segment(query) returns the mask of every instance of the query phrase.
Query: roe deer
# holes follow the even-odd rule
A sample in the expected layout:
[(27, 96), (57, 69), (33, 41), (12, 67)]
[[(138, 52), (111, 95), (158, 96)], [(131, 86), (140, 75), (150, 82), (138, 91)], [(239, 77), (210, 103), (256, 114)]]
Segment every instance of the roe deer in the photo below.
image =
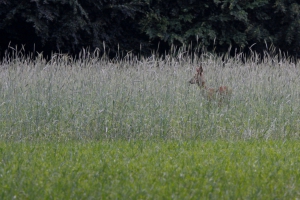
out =
[(203, 69), (201, 65), (200, 67), (196, 69), (196, 73), (193, 78), (188, 82), (191, 84), (197, 84), (201, 90), (204, 94), (205, 97), (207, 97), (208, 101), (216, 100), (218, 101), (218, 105), (221, 106), (225, 101), (228, 105), (232, 94), (232, 89), (231, 89), (226, 86), (222, 86), (216, 89), (212, 88), (207, 88), (206, 84), (205, 86), (205, 81), (203, 73)]

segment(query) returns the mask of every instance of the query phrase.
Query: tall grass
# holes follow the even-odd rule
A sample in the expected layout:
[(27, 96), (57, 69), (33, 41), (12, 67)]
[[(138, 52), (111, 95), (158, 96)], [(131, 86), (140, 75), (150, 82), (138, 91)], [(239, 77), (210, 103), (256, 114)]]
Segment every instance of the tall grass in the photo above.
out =
[[(17, 141), (38, 140), (84, 140), (107, 139), (124, 139), (128, 140), (157, 138), (168, 139), (197, 138), (206, 140), (224, 139), (228, 140), (265, 139), (298, 139), (300, 131), (300, 69), (286, 57), (279, 55), (269, 56), (267, 53), (260, 63), (258, 57), (254, 52), (246, 61), (242, 62), (242, 54), (229, 58), (223, 63), (222, 58), (208, 53), (204, 53), (200, 55), (196, 53), (186, 54), (184, 49), (179, 49), (175, 57), (172, 53), (161, 57), (154, 56), (147, 58), (137, 57), (130, 54), (119, 60), (108, 60), (105, 55), (99, 56), (99, 51), (91, 52), (83, 51), (77, 59), (65, 55), (55, 54), (47, 61), (41, 56), (34, 59), (24, 56), (21, 50), (8, 51), (1, 63), (0, 70), (0, 139)], [(193, 76), (195, 69), (201, 63), (204, 68), (206, 76), (207, 85), (211, 87), (226, 85), (232, 88), (233, 94), (229, 105), (220, 107), (214, 102), (207, 102), (196, 86), (188, 84), (188, 80)]]

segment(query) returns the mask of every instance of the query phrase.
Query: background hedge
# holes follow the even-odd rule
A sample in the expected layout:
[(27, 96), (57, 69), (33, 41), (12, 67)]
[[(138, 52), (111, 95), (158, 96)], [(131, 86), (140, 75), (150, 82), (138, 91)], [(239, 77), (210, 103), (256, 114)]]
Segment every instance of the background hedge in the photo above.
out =
[(119, 51), (127, 52), (132, 51), (139, 53), (146, 54), (159, 46), (162, 51), (168, 51), (172, 44), (178, 46), (187, 45), (200, 46), (210, 50), (214, 49), (218, 52), (226, 52), (230, 46), (232, 50), (237, 49), (248, 49), (251, 45), (253, 50), (261, 52), (271, 44), (296, 56), (300, 46), (300, 4), (295, 0), (192, 0), (185, 1), (177, 0), (65, 0), (0, 0), (0, 31), (1, 39), (0, 46), (1, 56), (8, 45), (24, 45), (27, 51), (61, 52), (76, 53), (84, 47), (88, 47), (92, 50), (96, 48), (109, 50), (112, 56)]

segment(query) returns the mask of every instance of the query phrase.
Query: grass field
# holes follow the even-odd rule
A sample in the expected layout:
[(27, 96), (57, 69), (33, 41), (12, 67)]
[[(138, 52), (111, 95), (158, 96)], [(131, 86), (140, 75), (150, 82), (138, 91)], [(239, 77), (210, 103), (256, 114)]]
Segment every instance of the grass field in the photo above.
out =
[[(207, 53), (200, 56), (186, 55), (183, 51), (176, 56), (166, 55), (164, 59), (153, 56), (149, 58), (138, 58), (129, 54), (123, 60), (110, 60), (105, 57), (99, 57), (98, 52), (81, 54), (78, 59), (56, 54), (48, 61), (42, 58), (30, 59), (17, 50), (6, 54), (0, 66), (0, 173), (1, 180), (0, 199), (33, 199), (95, 199), (99, 198), (116, 199), (196, 199), (200, 198), (215, 199), (288, 199), (299, 198), (299, 158), (297, 154), (300, 132), (300, 69), (286, 57), (279, 55), (270, 57), (267, 53), (261, 61), (254, 53), (246, 62), (241, 62), (243, 54), (229, 59), (224, 64), (220, 57)], [(218, 106), (217, 100), (208, 102), (197, 86), (187, 84), (201, 63), (204, 69), (207, 85), (214, 88), (223, 85), (229, 86), (233, 91), (229, 105)]]
[(256, 141), (244, 141), (236, 142), (216, 141), (212, 142), (192, 141), (141, 141), (129, 142), (123, 141), (90, 142), (86, 143), (73, 142), (69, 143), (1, 143), (0, 154), (2, 159), (0, 167), (1, 178), (0, 183), (0, 199), (7, 199), (292, 199), (300, 197), (300, 180), (299, 141), (267, 141), (262, 142)]

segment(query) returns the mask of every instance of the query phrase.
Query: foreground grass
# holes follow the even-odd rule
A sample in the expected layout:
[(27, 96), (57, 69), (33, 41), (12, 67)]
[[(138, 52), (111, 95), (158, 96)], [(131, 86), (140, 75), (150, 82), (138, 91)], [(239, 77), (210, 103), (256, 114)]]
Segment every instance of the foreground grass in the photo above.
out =
[(0, 143), (0, 199), (139, 199), (284, 199), (300, 198), (300, 182), (299, 141), (249, 141), (245, 142), (207, 141), (170, 141), (156, 140), (128, 142), (120, 140), (116, 141), (88, 142), (46, 143)]

